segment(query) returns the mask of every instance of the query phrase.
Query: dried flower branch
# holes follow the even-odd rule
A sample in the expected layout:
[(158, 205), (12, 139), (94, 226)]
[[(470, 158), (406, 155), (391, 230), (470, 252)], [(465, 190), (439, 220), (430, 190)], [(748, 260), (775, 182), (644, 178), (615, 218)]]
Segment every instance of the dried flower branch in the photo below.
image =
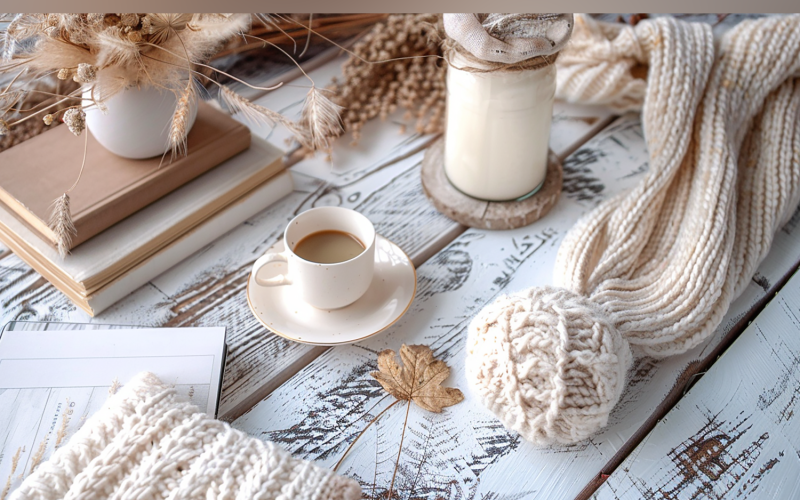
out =
[[(385, 119), (399, 108), (406, 109), (405, 119), (416, 119), (415, 129), (417, 133), (437, 133), (442, 131), (444, 126), (446, 64), (442, 63), (441, 35), (438, 28), (439, 14), (396, 14), (388, 17), (384, 23), (377, 24), (349, 50), (337, 44), (317, 31), (309, 28), (309, 32), (340, 48), (350, 56), (343, 66), (344, 83), (333, 85), (334, 101), (346, 110), (342, 117), (344, 130), (352, 133), (354, 144), (359, 140), (363, 126), (370, 120), (377, 117)], [(278, 18), (301, 26), (299, 22), (275, 14)]]

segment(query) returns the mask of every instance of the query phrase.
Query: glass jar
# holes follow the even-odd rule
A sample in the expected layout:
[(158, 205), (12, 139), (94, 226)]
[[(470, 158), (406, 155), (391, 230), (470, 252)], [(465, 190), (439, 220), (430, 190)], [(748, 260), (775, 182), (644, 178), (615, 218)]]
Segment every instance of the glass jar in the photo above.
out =
[(447, 101), (444, 162), (446, 176), (456, 188), (471, 197), (491, 201), (505, 201), (516, 200), (534, 194), (543, 184), (547, 168), (549, 139), (556, 82), (556, 69), (553, 63), (537, 69), (510, 71), (475, 72), (464, 69), (468, 62), (456, 54), (447, 70)]

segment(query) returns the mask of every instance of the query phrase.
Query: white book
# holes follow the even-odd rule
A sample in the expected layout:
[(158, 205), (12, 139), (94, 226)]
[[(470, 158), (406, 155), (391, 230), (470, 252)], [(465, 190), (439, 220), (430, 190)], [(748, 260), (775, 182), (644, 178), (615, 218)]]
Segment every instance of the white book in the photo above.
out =
[(0, 205), (0, 240), (90, 315), (95, 315), (225, 233), (291, 192), (293, 188), (292, 178), (282, 165), (282, 151), (263, 140), (253, 137), (250, 148), (73, 249), (71, 254), (62, 260), (54, 249), (4, 207)]
[(6, 495), (18, 486), (37, 465), (45, 461), (76, 432), (108, 399), (117, 389), (142, 372), (152, 372), (167, 384), (174, 385), (177, 393), (211, 416), (216, 416), (226, 352), (225, 327), (181, 328), (96, 327), (92, 325), (64, 324), (51, 329), (51, 324), (12, 322), (0, 334), (0, 479), (0, 495), (7, 486)]

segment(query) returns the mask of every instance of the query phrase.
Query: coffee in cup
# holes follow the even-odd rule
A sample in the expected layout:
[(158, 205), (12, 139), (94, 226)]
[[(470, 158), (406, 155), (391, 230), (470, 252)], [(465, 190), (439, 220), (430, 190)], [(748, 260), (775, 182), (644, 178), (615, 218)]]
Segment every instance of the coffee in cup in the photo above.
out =
[(296, 255), (306, 260), (318, 263), (329, 264), (347, 261), (360, 255), (365, 249), (365, 245), (355, 236), (347, 232), (335, 230), (323, 230), (311, 234), (301, 239), (295, 246), (293, 250)]
[[(319, 207), (301, 213), (290, 222), (284, 233), (284, 251), (265, 254), (254, 263), (253, 271), (256, 283), (261, 286), (291, 286), (296, 288), (300, 299), (319, 309), (335, 309), (347, 306), (360, 298), (369, 288), (373, 277), (376, 241), (376, 233), (373, 225), (366, 217), (355, 211), (340, 207)], [(268, 279), (258, 277), (259, 270), (267, 264), (276, 261), (287, 262), (289, 273)]]

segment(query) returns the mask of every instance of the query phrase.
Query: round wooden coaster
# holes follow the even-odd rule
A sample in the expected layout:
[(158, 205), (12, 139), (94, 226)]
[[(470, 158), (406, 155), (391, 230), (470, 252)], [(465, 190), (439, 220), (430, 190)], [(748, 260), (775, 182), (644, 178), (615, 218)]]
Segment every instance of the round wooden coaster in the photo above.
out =
[(436, 209), (448, 217), (467, 226), (488, 229), (511, 229), (528, 225), (546, 215), (558, 200), (561, 192), (563, 175), (561, 163), (553, 153), (549, 152), (547, 173), (544, 183), (538, 192), (523, 201), (493, 202), (475, 199), (457, 190), (446, 177), (444, 169), (444, 141), (441, 137), (427, 150), (423, 159), (421, 175), (423, 190)]

